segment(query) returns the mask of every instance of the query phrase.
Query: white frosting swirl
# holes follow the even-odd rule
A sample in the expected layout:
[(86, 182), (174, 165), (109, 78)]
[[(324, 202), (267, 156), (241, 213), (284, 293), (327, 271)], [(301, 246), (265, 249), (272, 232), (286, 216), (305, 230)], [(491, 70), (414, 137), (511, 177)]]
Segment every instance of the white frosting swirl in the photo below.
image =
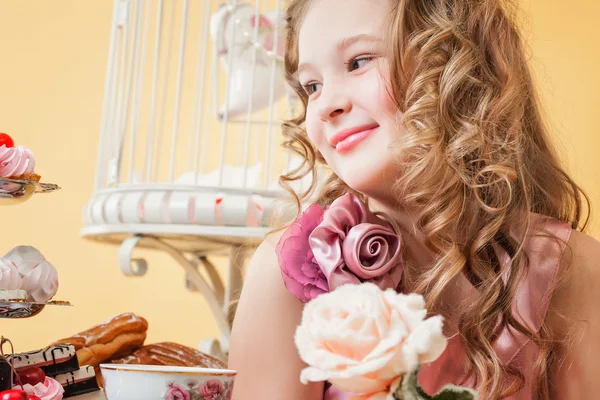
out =
[(32, 395), (36, 395), (42, 400), (59, 400), (63, 399), (64, 389), (61, 384), (52, 378), (46, 377), (44, 382), (37, 383), (35, 386), (28, 384), (23, 385), (22, 387), (17, 385), (13, 388), (24, 390), (27, 394)]
[(4, 259), (0, 259), (0, 289), (9, 290), (16, 290), (21, 288), (21, 277), (17, 268), (14, 263), (9, 260)]
[(22, 282), (21, 289), (27, 291), (28, 295), (28, 300), (38, 302), (45, 302), (51, 299), (56, 293), (58, 289), (58, 274), (55, 268), (47, 261), (43, 261), (22, 278)]
[(14, 177), (22, 175), (26, 173), (34, 173), (35, 159), (31, 150), (23, 146), (7, 147), (3, 144), (0, 148), (0, 176), (5, 177)]

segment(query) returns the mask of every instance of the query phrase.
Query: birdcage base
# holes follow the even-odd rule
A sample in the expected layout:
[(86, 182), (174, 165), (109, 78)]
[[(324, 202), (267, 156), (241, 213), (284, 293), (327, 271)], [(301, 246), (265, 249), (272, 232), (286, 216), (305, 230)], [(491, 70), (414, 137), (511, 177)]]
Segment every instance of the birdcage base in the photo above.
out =
[(212, 188), (148, 185), (106, 190), (95, 194), (85, 207), (84, 214), (85, 224), (81, 232), (82, 236), (90, 239), (119, 245), (128, 237), (135, 235), (153, 236), (159, 238), (180, 251), (195, 252), (212, 252), (233, 244), (248, 245), (253, 246), (258, 244), (270, 229), (268, 225), (274, 222), (274, 215), (279, 215), (281, 207), (276, 204), (276, 196), (271, 193), (258, 194), (248, 190), (228, 190)]
[[(231, 245), (241, 245), (256, 246), (263, 240), (265, 235), (270, 229), (266, 227), (233, 227), (160, 224), (128, 224), (126, 225), (96, 225), (83, 228), (80, 234), (87, 239), (110, 244), (119, 245), (128, 238), (134, 235), (142, 235), (157, 238), (180, 251), (197, 253), (226, 254)], [(139, 247), (148, 248), (153, 247), (141, 242)]]
[(247, 245), (229, 245), (229, 267), (227, 283), (223, 281), (214, 264), (203, 254), (182, 251), (170, 245), (161, 238), (143, 235), (134, 235), (127, 238), (121, 243), (119, 254), (119, 267), (126, 276), (144, 276), (147, 272), (149, 262), (144, 258), (134, 257), (133, 252), (138, 247), (152, 248), (164, 252), (183, 268), (186, 274), (186, 285), (189, 290), (201, 293), (208, 305), (217, 324), (220, 334), (220, 338), (202, 342), (207, 352), (225, 360), (228, 349), (232, 323), (236, 305), (243, 282), (242, 271), (244, 262), (255, 248)]

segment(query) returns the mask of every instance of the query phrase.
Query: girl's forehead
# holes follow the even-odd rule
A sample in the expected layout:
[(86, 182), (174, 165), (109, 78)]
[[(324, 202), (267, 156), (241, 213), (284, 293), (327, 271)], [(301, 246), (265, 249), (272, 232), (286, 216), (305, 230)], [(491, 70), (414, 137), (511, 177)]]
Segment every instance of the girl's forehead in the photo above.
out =
[(369, 36), (379, 38), (383, 37), (384, 22), (387, 18), (389, 13), (389, 1), (383, 0), (312, 0), (299, 27), (299, 51), (301, 59), (315, 53), (320, 49), (328, 53), (339, 48), (342, 43), (348, 45), (348, 41), (357, 36), (365, 37)]

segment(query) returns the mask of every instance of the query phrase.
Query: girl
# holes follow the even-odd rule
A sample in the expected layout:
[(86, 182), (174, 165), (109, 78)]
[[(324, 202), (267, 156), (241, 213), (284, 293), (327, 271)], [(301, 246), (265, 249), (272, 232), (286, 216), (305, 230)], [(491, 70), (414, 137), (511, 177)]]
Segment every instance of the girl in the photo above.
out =
[[(316, 163), (325, 162), (332, 174), (318, 197), (323, 208), (345, 193), (354, 193), (395, 227), (403, 242), (403, 275), (397, 291), (422, 293), (431, 313), (443, 315), (449, 344), (441, 358), (422, 369), (419, 379), (426, 391), (435, 391), (448, 382), (476, 387), (484, 399), (594, 399), (600, 391), (600, 313), (593, 311), (600, 300), (599, 242), (581, 232), (587, 224), (587, 198), (560, 167), (544, 124), (518, 30), (499, 0), (292, 0), (287, 13), (288, 32), (285, 65), (288, 81), (306, 105), (302, 115), (284, 124), (285, 145), (305, 158), (304, 167), (280, 180), (284, 184), (314, 171)], [(233, 395), (236, 400), (270, 399), (301, 400), (348, 398), (325, 384), (302, 385), (298, 379), (303, 366), (294, 344), (294, 334), (304, 305), (284, 287), (275, 247), (283, 233), (269, 235), (250, 262), (232, 333), (230, 367), (238, 371)]]

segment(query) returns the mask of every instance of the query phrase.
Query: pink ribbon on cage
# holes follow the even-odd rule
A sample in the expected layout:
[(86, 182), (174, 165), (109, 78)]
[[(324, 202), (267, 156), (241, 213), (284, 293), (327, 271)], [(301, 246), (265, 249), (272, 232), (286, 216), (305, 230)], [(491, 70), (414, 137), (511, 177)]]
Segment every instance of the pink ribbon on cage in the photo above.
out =
[(248, 205), (246, 215), (246, 226), (251, 227), (259, 227), (261, 224), (263, 208), (261, 204), (257, 200), (256, 196), (250, 196), (248, 199)]
[(222, 205), (225, 195), (218, 195), (216, 199), (215, 200), (215, 207), (214, 211), (215, 215), (215, 224), (219, 226), (225, 225), (224, 224)]

